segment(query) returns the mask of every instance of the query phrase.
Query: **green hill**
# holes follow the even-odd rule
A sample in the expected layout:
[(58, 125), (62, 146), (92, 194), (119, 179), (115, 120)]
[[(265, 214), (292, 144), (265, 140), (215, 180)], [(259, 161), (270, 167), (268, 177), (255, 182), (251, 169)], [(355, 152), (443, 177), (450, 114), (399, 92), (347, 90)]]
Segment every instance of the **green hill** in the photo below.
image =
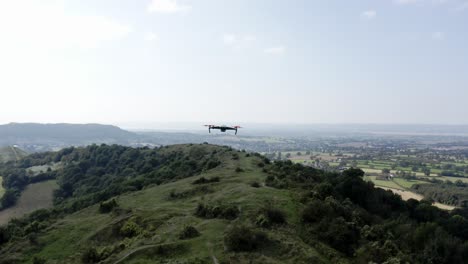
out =
[(16, 147), (11, 146), (7, 146), (5, 147), (0, 147), (0, 163), (2, 163), (10, 161), (16, 161), (26, 156), (27, 154), (26, 152)]
[[(36, 166), (59, 161), (64, 165), (56, 171), (51, 171), (32, 177), (55, 178), (60, 186), (54, 193), (55, 208), (38, 211), (20, 220), (14, 220), (0, 229), (0, 263), (85, 263), (370, 263), (462, 263), (468, 252), (468, 232), (467, 211), (460, 208), (450, 213), (431, 206), (429, 202), (403, 202), (399, 197), (363, 181), (361, 170), (350, 169), (342, 174), (324, 172), (289, 162), (271, 163), (262, 156), (211, 145), (179, 145), (156, 149), (143, 148), (139, 149), (105, 145), (66, 149), (61, 152), (31, 155), (27, 164)], [(13, 171), (21, 179), (22, 167), (2, 169)]]

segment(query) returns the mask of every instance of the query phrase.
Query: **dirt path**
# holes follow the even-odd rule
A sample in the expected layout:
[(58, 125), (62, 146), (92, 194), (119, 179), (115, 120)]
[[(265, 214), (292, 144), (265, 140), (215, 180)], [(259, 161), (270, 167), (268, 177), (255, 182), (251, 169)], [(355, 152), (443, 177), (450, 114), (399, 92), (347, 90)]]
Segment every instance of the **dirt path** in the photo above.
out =
[[(391, 188), (386, 187), (376, 186), (377, 187), (383, 189), (392, 191), (392, 192), (401, 196), (403, 200), (407, 201), (407, 200), (411, 199), (415, 199), (419, 201), (423, 199), (424, 197), (421, 195), (413, 192)], [(455, 209), (456, 207), (440, 203), (437, 202), (433, 205), (441, 209), (446, 210), (450, 210), (448, 211)]]
[(114, 263), (115, 264), (121, 263), (123, 261), (127, 258), (134, 254), (135, 253), (139, 251), (154, 247), (159, 246), (157, 245), (145, 245), (147, 246), (142, 246), (134, 249), (127, 253)]

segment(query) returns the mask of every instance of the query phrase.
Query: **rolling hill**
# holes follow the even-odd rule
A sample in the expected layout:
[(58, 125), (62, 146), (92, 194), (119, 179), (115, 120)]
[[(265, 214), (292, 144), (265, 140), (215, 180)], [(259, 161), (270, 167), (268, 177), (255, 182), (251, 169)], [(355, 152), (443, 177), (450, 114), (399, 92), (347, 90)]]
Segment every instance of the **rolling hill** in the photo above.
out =
[(24, 149), (33, 151), (40, 150), (49, 150), (69, 146), (74, 146), (105, 143), (110, 144), (127, 144), (137, 139), (138, 135), (128, 131), (123, 130), (115, 126), (96, 124), (48, 124), (26, 123), (11, 123), (4, 125), (0, 125), (0, 146), (17, 145)]
[[(33, 177), (54, 178), (60, 187), (54, 192), (54, 208), (37, 211), (21, 219), (11, 221), (0, 229), (0, 263), (323, 263), (462, 263), (468, 252), (468, 212), (464, 209), (456, 209), (452, 212), (439, 210), (427, 201), (402, 201), (399, 196), (377, 188), (363, 180), (363, 171), (351, 168), (341, 174), (322, 171), (289, 162), (271, 162), (260, 155), (207, 144), (197, 145), (190, 144), (170, 146), (156, 149), (142, 148), (136, 149), (119, 146), (91, 146), (29, 156), (30, 163), (36, 166), (59, 161), (63, 165), (55, 171), (48, 171)], [(21, 168), (3, 168), (16, 172), (19, 178), (22, 172)]]

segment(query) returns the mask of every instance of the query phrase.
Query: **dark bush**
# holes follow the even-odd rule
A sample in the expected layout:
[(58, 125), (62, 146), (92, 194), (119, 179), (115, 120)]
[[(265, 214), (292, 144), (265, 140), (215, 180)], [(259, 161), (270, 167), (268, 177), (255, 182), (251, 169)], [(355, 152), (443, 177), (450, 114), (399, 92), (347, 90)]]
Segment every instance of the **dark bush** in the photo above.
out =
[(34, 264), (44, 264), (46, 263), (46, 259), (42, 258), (43, 257), (34, 256), (32, 262)]
[(199, 231), (194, 227), (190, 225), (189, 226), (185, 226), (184, 228), (179, 235), (179, 239), (188, 239), (192, 238), (197, 237), (200, 235)]
[(236, 174), (237, 173), (239, 173), (244, 171), (242, 168), (238, 167), (235, 169)]
[(220, 178), (218, 177), (214, 177), (207, 179), (204, 177), (200, 177), (200, 178), (196, 180), (191, 184), (196, 184), (194, 185), (200, 184), (204, 184), (208, 183), (219, 182), (220, 180)]
[(264, 213), (267, 217), (271, 223), (276, 224), (282, 224), (286, 223), (286, 219), (285, 214), (282, 210), (275, 208), (269, 208), (265, 209)]
[(96, 263), (100, 261), (100, 255), (94, 247), (91, 247), (84, 252), (82, 256), (82, 262), (88, 264)]
[(255, 181), (256, 182), (253, 182), (249, 185), (252, 187), (256, 188), (260, 188), (261, 187), (259, 183)]
[(224, 242), (226, 246), (229, 250), (237, 252), (246, 251), (252, 251), (257, 249), (263, 245), (267, 241), (267, 237), (264, 233), (245, 226), (234, 226), (233, 228), (229, 229), (226, 233), (224, 237)]
[(302, 221), (306, 223), (314, 223), (319, 221), (325, 217), (327, 217), (330, 211), (331, 210), (327, 204), (320, 200), (314, 200), (306, 206), (302, 213)]
[(199, 204), (196, 209), (194, 214), (199, 217), (204, 218), (221, 218), (231, 220), (237, 218), (240, 212), (238, 208), (237, 207), (233, 205), (223, 206), (213, 206), (201, 204)]
[(238, 217), (238, 216), (240, 212), (237, 206), (230, 206), (223, 208), (223, 209), (221, 213), (222, 218), (232, 220)]
[(100, 203), (99, 210), (100, 213), (107, 213), (111, 212), (114, 208), (118, 207), (118, 204), (115, 199), (111, 199), (113, 200), (102, 202)]
[(257, 226), (268, 228), (274, 225), (286, 224), (286, 218), (285, 214), (282, 210), (275, 208), (270, 207), (266, 207), (260, 211), (260, 213), (257, 217), (255, 222)]

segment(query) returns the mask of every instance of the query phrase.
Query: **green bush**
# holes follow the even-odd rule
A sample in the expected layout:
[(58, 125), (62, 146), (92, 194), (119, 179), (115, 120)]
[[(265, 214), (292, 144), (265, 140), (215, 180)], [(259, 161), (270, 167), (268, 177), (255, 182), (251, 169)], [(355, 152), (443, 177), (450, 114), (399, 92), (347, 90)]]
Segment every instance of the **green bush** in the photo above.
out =
[(133, 237), (139, 235), (140, 233), (141, 235), (142, 229), (133, 219), (129, 220), (124, 224), (120, 230), (120, 234), (125, 237)]
[(224, 238), (224, 242), (226, 246), (229, 250), (237, 252), (248, 251), (252, 251), (257, 249), (267, 242), (267, 237), (263, 232), (257, 231), (249, 227), (245, 226), (234, 226), (226, 232)]
[(99, 212), (102, 213), (107, 213), (111, 212), (114, 208), (118, 207), (118, 204), (115, 199), (111, 199), (113, 200), (101, 202), (99, 208)]
[(185, 226), (184, 228), (179, 235), (179, 239), (188, 239), (192, 238), (197, 237), (200, 235), (199, 231), (194, 227), (190, 225), (189, 226)]

